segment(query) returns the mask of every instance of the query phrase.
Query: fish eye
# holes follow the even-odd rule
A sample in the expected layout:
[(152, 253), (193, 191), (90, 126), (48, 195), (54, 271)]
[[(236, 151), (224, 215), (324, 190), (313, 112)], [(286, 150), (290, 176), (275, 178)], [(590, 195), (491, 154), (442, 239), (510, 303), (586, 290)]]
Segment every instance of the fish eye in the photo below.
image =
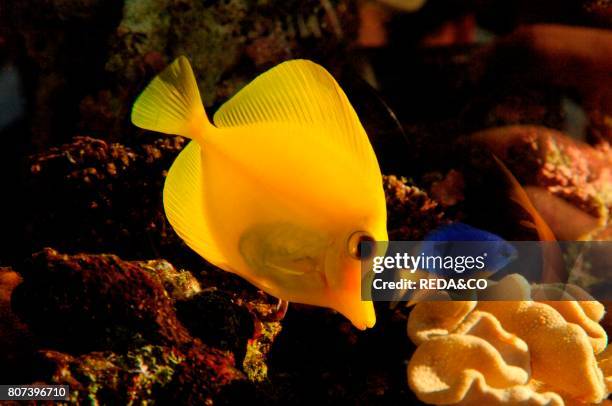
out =
[(354, 258), (358, 260), (368, 259), (373, 255), (374, 251), (374, 247), (373, 243), (375, 242), (374, 238), (369, 234), (363, 231), (357, 231), (350, 236), (348, 240), (348, 250), (350, 255)]

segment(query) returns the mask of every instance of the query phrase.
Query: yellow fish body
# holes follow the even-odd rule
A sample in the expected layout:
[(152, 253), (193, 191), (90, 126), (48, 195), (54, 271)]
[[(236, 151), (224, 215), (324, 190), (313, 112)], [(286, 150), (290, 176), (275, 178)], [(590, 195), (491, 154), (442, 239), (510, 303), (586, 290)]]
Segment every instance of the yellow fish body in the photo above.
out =
[(238, 274), (259, 288), (283, 300), (333, 308), (347, 317), (357, 328), (364, 329), (375, 324), (373, 302), (361, 301), (361, 259), (374, 253), (361, 251), (361, 241), (387, 241), (385, 200), (379, 165), (362, 125), (346, 96), (332, 76), (321, 66), (307, 60), (294, 60), (283, 63), (257, 77), (217, 111), (211, 123), (206, 116), (192, 70), (186, 58), (180, 57), (150, 83), (134, 104), (131, 122), (142, 128), (192, 139), (170, 168), (164, 187), (164, 208), (170, 223), (186, 244), (208, 261), (225, 270)]

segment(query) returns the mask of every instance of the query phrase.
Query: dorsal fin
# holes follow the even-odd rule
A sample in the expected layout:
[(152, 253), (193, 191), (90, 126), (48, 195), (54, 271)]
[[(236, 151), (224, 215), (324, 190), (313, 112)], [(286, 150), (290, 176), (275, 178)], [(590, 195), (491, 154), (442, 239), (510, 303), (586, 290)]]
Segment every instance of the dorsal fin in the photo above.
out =
[(204, 187), (202, 177), (201, 150), (197, 142), (192, 141), (184, 148), (174, 162), (169, 171), (164, 186), (163, 197), (164, 209), (169, 222), (180, 237), (185, 241), (187, 245), (208, 261), (221, 268), (228, 270), (225, 265), (226, 260), (217, 247), (207, 224), (203, 209)]
[(360, 161), (360, 165), (366, 171), (380, 178), (380, 171), (373, 149), (356, 113), (345, 94), (331, 74), (318, 64), (307, 60), (292, 60), (280, 64), (259, 76), (235, 95), (216, 112), (213, 119), (215, 125), (219, 127), (233, 127), (267, 123), (283, 123), (316, 127), (309, 136), (315, 137), (320, 136), (331, 138), (341, 147), (349, 151)]

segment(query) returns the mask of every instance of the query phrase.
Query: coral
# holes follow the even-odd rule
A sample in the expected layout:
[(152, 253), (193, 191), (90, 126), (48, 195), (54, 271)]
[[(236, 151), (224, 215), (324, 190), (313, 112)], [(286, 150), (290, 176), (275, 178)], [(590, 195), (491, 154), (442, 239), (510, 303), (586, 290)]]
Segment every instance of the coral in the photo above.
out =
[(562, 315), (549, 306), (542, 303), (525, 301), (525, 302), (480, 302), (478, 308), (494, 315), (508, 331), (513, 333), (524, 339), (529, 347), (532, 360), (532, 379), (543, 382), (549, 387), (555, 388), (557, 392), (568, 395), (579, 400), (595, 403), (601, 401), (607, 394), (603, 385), (603, 376), (597, 366), (592, 346), (587, 334), (581, 327), (565, 320)]
[[(603, 304), (595, 301), (588, 301), (580, 299), (576, 294), (572, 295), (576, 300), (560, 300), (554, 301), (542, 299), (537, 293), (538, 286), (534, 286), (532, 290), (532, 298), (555, 309), (566, 321), (577, 325), (586, 333), (595, 354), (602, 352), (606, 348), (608, 339), (606, 333), (602, 328), (599, 322), (603, 319), (605, 311)], [(566, 290), (566, 293), (570, 291)]]
[(609, 102), (610, 92), (609, 88), (610, 80), (609, 72), (612, 66), (612, 62), (608, 56), (612, 50), (612, 36), (609, 30), (589, 27), (576, 27), (568, 25), (554, 24), (531, 24), (518, 27), (515, 31), (499, 42), (500, 48), (522, 49), (522, 58), (520, 62), (532, 69), (525, 69), (523, 81), (527, 82), (546, 83), (553, 86), (574, 89), (583, 98), (582, 103), (585, 107)]
[(408, 366), (408, 383), (422, 401), (435, 404), (509, 404), (560, 405), (566, 402), (601, 402), (609, 392), (603, 377), (608, 377), (607, 335), (599, 323), (604, 314), (603, 306), (575, 287), (570, 287), (563, 292), (568, 296), (565, 301), (537, 301), (543, 296), (543, 291), (557, 288), (546, 285), (534, 285), (526, 292), (527, 281), (517, 275), (510, 275), (499, 281), (495, 288), (501, 292), (509, 290), (526, 293), (528, 297), (521, 301), (423, 302), (416, 305), (409, 318), (408, 335), (418, 346)]
[[(485, 340), (473, 335), (450, 334), (450, 335), (433, 338), (423, 343), (417, 350), (410, 361), (408, 378), (412, 388), (424, 402), (435, 404), (513, 404), (517, 403), (539, 405), (562, 404), (558, 396), (550, 393), (536, 394), (523, 385), (527, 382), (528, 374), (524, 369), (509, 364), (495, 347)], [(520, 341), (525, 352), (527, 351), (524, 342)], [(509, 390), (498, 389), (508, 387), (512, 388)]]
[(475, 308), (477, 302), (469, 301), (461, 301), (451, 302), (446, 305), (441, 305), (435, 301), (429, 302), (425, 301), (414, 307), (408, 322), (408, 335), (417, 346), (426, 341), (433, 335), (443, 335), (448, 334), (457, 328), (458, 324)]
[(612, 392), (612, 346), (608, 347), (602, 352), (597, 355), (598, 365), (601, 370), (602, 370), (608, 392)]

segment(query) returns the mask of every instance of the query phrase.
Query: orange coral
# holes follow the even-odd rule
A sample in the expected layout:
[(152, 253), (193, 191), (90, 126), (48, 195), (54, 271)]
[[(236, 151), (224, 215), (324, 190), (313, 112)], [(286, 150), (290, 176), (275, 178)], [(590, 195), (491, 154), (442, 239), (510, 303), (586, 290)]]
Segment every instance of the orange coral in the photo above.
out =
[[(599, 323), (604, 314), (604, 307), (578, 288), (542, 285), (530, 286), (520, 275), (509, 275), (491, 288), (499, 291), (510, 290), (526, 295), (523, 301), (424, 302), (415, 305), (408, 322), (408, 336), (418, 346), (408, 366), (408, 383), (420, 399), (430, 404), (492, 404), (561, 405), (567, 402), (576, 403), (582, 402), (595, 403), (601, 402), (612, 388), (612, 350), (607, 350), (607, 335)], [(551, 290), (566, 296), (563, 301), (539, 300), (551, 297)]]

